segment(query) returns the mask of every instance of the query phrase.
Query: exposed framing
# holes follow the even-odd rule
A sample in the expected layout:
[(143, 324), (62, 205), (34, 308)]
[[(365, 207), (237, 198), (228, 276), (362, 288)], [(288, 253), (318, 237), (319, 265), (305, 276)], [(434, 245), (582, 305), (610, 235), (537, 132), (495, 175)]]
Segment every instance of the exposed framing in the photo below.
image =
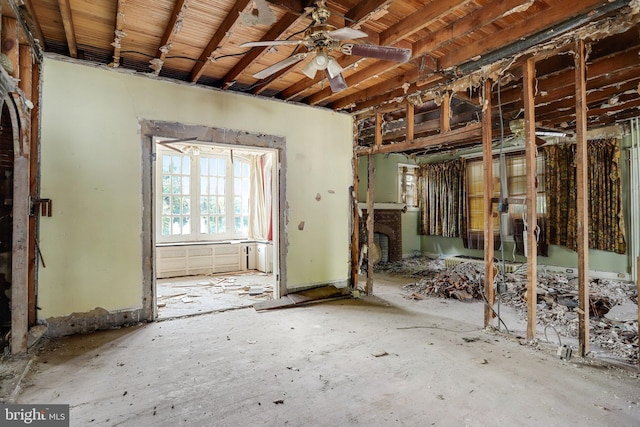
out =
[(243, 131), (197, 125), (190, 125), (173, 122), (147, 120), (141, 119), (139, 123), (142, 148), (142, 237), (142, 254), (143, 260), (142, 283), (142, 317), (150, 322), (157, 318), (157, 308), (154, 302), (156, 293), (153, 267), (154, 263), (155, 243), (153, 209), (154, 168), (155, 168), (153, 145), (156, 136), (179, 139), (192, 138), (200, 142), (234, 146), (238, 145), (252, 147), (278, 150), (278, 163), (277, 170), (279, 186), (277, 190), (279, 215), (277, 220), (278, 232), (278, 266), (279, 272), (276, 279), (279, 283), (279, 297), (286, 295), (287, 291), (287, 266), (286, 262), (287, 248), (287, 237), (285, 224), (286, 198), (286, 142), (283, 137), (251, 133)]

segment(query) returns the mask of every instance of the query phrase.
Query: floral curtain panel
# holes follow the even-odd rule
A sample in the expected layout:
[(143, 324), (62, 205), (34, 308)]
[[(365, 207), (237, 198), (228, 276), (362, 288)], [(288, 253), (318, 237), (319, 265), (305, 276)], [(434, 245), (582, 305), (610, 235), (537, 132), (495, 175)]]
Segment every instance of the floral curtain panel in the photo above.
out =
[[(588, 141), (588, 150), (589, 234), (589, 248), (625, 254), (626, 249), (619, 163), (620, 159), (620, 148), (616, 139)], [(549, 243), (564, 246), (573, 250), (577, 250), (576, 220), (577, 222), (575, 144), (543, 147), (547, 161), (545, 172)]]
[(420, 213), (420, 234), (448, 237), (458, 237), (462, 235), (462, 229), (464, 222), (464, 190), (465, 176), (463, 159), (446, 162), (420, 165), (418, 181), (418, 193)]

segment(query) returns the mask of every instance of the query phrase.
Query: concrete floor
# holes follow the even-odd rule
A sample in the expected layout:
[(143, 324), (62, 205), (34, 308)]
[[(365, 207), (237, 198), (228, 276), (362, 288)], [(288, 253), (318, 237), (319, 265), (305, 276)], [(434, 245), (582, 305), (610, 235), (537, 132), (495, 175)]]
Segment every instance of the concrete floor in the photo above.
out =
[[(482, 304), (433, 299), (414, 301), (401, 297), (402, 278), (377, 277), (373, 296), (357, 300), (342, 300), (258, 313), (251, 308), (204, 315), (49, 341), (39, 352), (16, 403), (60, 403), (71, 404), (71, 426), (349, 426), (354, 425), (377, 426), (395, 425), (412, 426), (640, 426), (640, 382), (638, 373), (587, 359), (559, 360), (552, 345), (530, 345), (511, 335), (507, 336), (482, 329)], [(505, 309), (505, 321), (513, 332), (524, 331), (524, 323)]]

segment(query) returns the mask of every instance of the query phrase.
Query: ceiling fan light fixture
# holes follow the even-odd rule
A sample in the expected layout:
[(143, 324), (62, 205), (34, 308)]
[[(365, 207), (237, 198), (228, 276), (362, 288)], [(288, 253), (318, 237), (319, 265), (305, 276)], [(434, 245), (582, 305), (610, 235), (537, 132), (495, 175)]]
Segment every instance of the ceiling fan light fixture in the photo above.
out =
[(308, 78), (312, 79), (314, 78), (317, 71), (317, 67), (315, 61), (316, 60), (310, 60), (305, 66), (302, 71)]
[(314, 62), (317, 70), (323, 70), (327, 68), (329, 64), (329, 59), (328, 54), (324, 51), (319, 51), (315, 56), (312, 61)]
[(331, 56), (329, 56), (327, 68), (327, 71), (329, 75), (332, 79), (334, 78), (341, 73), (342, 73), (343, 69), (339, 64), (335, 58)]

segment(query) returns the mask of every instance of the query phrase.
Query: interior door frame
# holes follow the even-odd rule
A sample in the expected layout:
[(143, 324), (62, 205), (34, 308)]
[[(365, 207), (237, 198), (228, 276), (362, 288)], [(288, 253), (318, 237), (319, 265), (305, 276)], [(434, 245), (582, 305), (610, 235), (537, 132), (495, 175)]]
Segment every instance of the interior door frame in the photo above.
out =
[(155, 226), (154, 209), (155, 197), (155, 147), (156, 137), (178, 139), (193, 138), (196, 143), (208, 143), (218, 145), (266, 149), (275, 151), (274, 180), (277, 184), (274, 188), (274, 199), (278, 201), (273, 205), (274, 231), (277, 237), (274, 253), (275, 294), (278, 298), (286, 294), (287, 286), (286, 243), (287, 239), (285, 223), (286, 165), (286, 142), (284, 137), (199, 125), (190, 125), (173, 122), (139, 119), (142, 160), (142, 236), (142, 317), (149, 321), (156, 320), (158, 315), (156, 301), (157, 297), (155, 275)]

